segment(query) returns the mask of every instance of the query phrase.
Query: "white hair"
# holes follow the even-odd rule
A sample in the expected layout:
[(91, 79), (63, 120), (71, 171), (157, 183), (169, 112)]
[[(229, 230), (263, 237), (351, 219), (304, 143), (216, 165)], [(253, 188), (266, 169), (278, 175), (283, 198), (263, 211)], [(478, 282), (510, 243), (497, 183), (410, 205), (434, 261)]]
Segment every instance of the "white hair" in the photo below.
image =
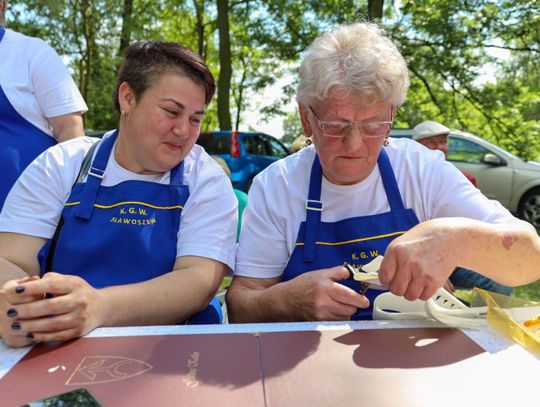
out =
[(301, 64), (299, 74), (300, 78), (296, 97), (298, 102), (308, 105), (315, 99), (321, 100), (327, 97), (328, 93), (333, 86), (359, 96), (360, 98), (374, 102), (388, 102), (398, 107), (405, 101), (406, 93), (410, 83), (406, 63), (402, 55), (380, 27), (372, 23), (359, 22), (354, 24), (340, 26), (330, 32), (324, 33), (317, 37), (308, 49)]

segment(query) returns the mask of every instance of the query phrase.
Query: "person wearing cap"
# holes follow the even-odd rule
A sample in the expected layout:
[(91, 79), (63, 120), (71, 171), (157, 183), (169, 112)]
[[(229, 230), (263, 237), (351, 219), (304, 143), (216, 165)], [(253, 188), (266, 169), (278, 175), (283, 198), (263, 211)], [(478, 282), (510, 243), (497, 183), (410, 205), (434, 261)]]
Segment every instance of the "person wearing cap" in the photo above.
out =
[[(449, 150), (448, 139), (450, 129), (438, 122), (430, 120), (427, 120), (414, 127), (412, 135), (412, 139), (432, 150), (438, 150), (442, 152), (447, 160)], [(473, 175), (465, 171), (461, 170), (464, 176), (477, 188), (477, 181)]]
[(365, 291), (361, 283), (350, 279), (349, 265), (356, 269), (364, 267), (380, 255), (384, 255), (378, 276), (384, 288), (409, 300), (429, 300), (445, 282), (457, 266), (468, 267), (508, 285), (525, 284), (540, 277), (540, 239), (532, 225), (513, 217), (502, 205), (486, 198), (464, 178), (458, 170), (439, 153), (430, 151), (410, 139), (391, 139), (389, 135), (396, 112), (405, 99), (409, 83), (407, 66), (401, 53), (380, 27), (372, 23), (358, 23), (340, 26), (319, 36), (308, 48), (301, 63), (296, 98), (305, 136), (313, 143), (297, 152), (272, 164), (255, 177), (250, 191), (238, 247), (233, 281), (226, 295), (229, 322), (297, 321), (371, 319), (370, 305), (382, 290), (370, 288)]
[[(464, 268), (458, 267), (451, 275), (443, 287), (450, 291), (454, 291), (454, 287), (465, 288), (467, 289), (477, 287), (493, 292), (509, 295), (513, 292), (513, 288), (497, 283), (491, 279), (481, 275), (473, 271)], [(447, 160), (449, 148), (448, 139), (450, 132), (449, 128), (436, 121), (431, 120), (427, 120), (422, 122), (413, 128), (412, 137), (414, 140), (431, 150), (436, 150), (441, 151)], [(473, 175), (461, 170), (464, 176), (477, 188), (477, 182)]]

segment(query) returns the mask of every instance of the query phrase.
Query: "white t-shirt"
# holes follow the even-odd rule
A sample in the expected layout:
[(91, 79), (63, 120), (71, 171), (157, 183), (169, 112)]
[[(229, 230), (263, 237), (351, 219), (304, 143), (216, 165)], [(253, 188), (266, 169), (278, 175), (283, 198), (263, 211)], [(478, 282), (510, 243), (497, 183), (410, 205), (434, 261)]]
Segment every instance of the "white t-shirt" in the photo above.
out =
[[(282, 160), (275, 162), (255, 178), (251, 187), (247, 207), (244, 211), (235, 272), (239, 276), (263, 278), (272, 278), (281, 276), (295, 245), (300, 225), (306, 218), (305, 204), (307, 199), (310, 173), (315, 153), (315, 146), (310, 146)], [(387, 151), (405, 207), (413, 209), (420, 222), (441, 217), (466, 217), (490, 223), (506, 222), (514, 217), (497, 202), (488, 199), (465, 178), (461, 172), (445, 160), (442, 152), (429, 150), (418, 143), (407, 139), (391, 139)], [(379, 214), (390, 211), (390, 209), (377, 165), (370, 175), (363, 181), (354, 185), (344, 186), (332, 184), (323, 177), (321, 197), (323, 208), (321, 219), (325, 222), (335, 222), (346, 218)]]
[[(189, 185), (190, 195), (182, 211), (180, 228), (178, 232), (177, 257), (190, 255), (208, 258), (221, 262), (234, 269), (237, 221), (237, 202), (230, 180), (220, 167), (200, 146), (195, 145), (184, 161), (184, 184)], [(80, 137), (59, 144), (50, 148), (35, 159), (22, 174), (8, 195), (0, 216), (0, 232), (11, 232), (49, 239), (53, 236), (65, 203), (68, 199), (86, 153), (98, 139), (86, 137)], [(143, 175), (130, 172), (119, 165), (115, 160), (113, 147), (102, 182), (102, 186), (112, 186), (127, 180), (139, 180), (168, 184), (170, 180), (170, 172), (160, 175)]]
[[(26, 36), (20, 33), (7, 29), (0, 44), (0, 85), (10, 103), (18, 113), (28, 121), (52, 137), (52, 132), (47, 119), (75, 112), (86, 112), (88, 108), (83, 99), (67, 68), (54, 50), (46, 43), (40, 39)], [(0, 111), (0, 120), (2, 116)]]

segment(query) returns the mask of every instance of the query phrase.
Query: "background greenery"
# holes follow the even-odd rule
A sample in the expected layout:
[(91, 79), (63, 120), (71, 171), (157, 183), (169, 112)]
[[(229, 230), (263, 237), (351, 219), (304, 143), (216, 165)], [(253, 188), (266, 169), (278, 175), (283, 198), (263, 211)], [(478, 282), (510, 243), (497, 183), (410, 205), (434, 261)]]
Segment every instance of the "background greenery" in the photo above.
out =
[[(146, 39), (180, 41), (199, 52), (205, 59), (218, 79), (217, 102), (213, 102), (205, 125), (207, 129), (237, 129), (243, 122), (244, 113), (252, 102), (252, 95), (263, 94), (266, 87), (288, 77), (281, 100), (269, 100), (260, 110), (260, 116), (268, 118), (283, 113), (284, 104), (292, 100), (296, 74), (302, 53), (316, 35), (338, 23), (375, 19), (381, 23), (408, 61), (411, 77), (411, 87), (407, 101), (399, 112), (396, 122), (397, 127), (411, 127), (428, 118), (441, 121), (451, 127), (475, 133), (525, 158), (537, 158), (540, 152), (540, 66), (537, 62), (540, 49), (540, 0), (403, 0), (399, 1), (307, 0), (122, 0), (10, 0), (7, 15), (7, 26), (46, 40), (65, 57), (90, 108), (85, 118), (87, 128), (108, 129), (116, 127), (111, 100), (116, 72), (123, 49), (132, 41)], [(300, 132), (296, 113), (286, 116), (285, 141), (292, 141)], [(493, 68), (496, 81), (485, 82), (486, 63)], [(493, 58), (492, 50), (506, 50), (508, 59)]]

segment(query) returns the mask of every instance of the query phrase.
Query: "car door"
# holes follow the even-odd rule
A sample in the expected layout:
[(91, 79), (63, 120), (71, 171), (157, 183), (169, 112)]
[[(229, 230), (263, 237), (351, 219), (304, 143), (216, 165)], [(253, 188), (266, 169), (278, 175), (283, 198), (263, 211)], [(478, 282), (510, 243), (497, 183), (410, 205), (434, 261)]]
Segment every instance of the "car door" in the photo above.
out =
[[(448, 160), (452, 162), (457, 168), (473, 175), (477, 179), (478, 187), (488, 198), (498, 200), (505, 207), (509, 207), (512, 191), (512, 184), (514, 175), (512, 167), (507, 164), (506, 160), (495, 152), (475, 142), (452, 134), (449, 139), (449, 149)], [(501, 165), (490, 164), (485, 161), (486, 154), (493, 154), (501, 159)]]

